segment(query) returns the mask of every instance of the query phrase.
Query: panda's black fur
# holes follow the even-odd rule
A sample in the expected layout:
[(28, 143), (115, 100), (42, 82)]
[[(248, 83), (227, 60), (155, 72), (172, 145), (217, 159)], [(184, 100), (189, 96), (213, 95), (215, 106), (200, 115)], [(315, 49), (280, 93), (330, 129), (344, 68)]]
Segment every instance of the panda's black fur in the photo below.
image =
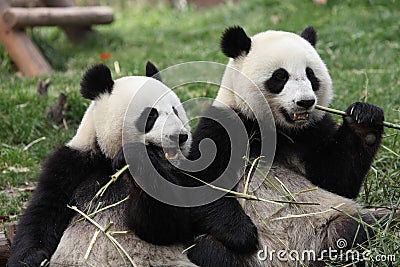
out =
[(62, 235), (70, 220), (74, 215), (73, 211), (67, 207), (75, 190), (84, 180), (104, 176), (102, 175), (112, 173), (111, 164), (110, 160), (99, 154), (77, 151), (66, 146), (62, 146), (49, 155), (42, 168), (42, 172), (38, 178), (38, 185), (33, 194), (29, 204), (19, 222), (18, 221), (17, 232), (12, 245), (11, 256), (8, 262), (8, 266), (22, 266), (25, 262), (29, 266), (39, 266), (42, 261), (49, 258), (56, 249)]
[[(80, 92), (83, 97), (87, 99), (93, 100), (100, 95), (106, 93), (110, 94), (112, 91), (114, 83), (111, 76), (111, 71), (107, 66), (100, 64), (92, 66), (90, 70), (85, 73), (80, 84), (81, 88)], [(148, 63), (149, 66), (155, 66), (151, 63)], [(149, 76), (150, 77), (153, 75)]]

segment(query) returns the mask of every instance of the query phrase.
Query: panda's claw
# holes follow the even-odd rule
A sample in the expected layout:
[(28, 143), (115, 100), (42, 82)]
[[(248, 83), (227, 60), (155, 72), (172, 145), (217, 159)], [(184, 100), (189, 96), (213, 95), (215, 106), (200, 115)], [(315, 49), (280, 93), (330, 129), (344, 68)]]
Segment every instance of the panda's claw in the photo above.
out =
[(350, 111), (350, 116), (352, 116), (354, 110), (354, 106), (353, 106)]
[(359, 102), (355, 102), (347, 108), (346, 112), (351, 119), (345, 120), (350, 124), (355, 123), (366, 127), (375, 128), (381, 128), (384, 120), (384, 114), (382, 109), (376, 106), (367, 103)]

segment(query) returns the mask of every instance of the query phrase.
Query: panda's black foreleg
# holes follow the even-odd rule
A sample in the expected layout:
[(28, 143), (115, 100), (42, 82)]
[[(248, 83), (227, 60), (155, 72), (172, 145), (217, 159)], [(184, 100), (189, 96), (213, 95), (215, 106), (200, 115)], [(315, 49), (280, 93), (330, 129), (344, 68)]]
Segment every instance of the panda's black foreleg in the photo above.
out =
[[(131, 143), (126, 145), (118, 153), (114, 159), (113, 164), (114, 169), (120, 169), (126, 165), (124, 153), (130, 153), (129, 158), (129, 172), (124, 172), (124, 178), (128, 183), (130, 187), (130, 195), (126, 220), (129, 228), (134, 231), (137, 236), (148, 242), (159, 245), (167, 245), (179, 243), (186, 243), (193, 239), (193, 233), (186, 208), (169, 205), (158, 200), (149, 195), (136, 183), (135, 179), (145, 179), (153, 186), (158, 187), (157, 182), (161, 177), (170, 181), (174, 180), (170, 172), (163, 168), (166, 163), (151, 147), (146, 147), (141, 143)], [(138, 151), (147, 151), (147, 156), (139, 154)], [(145, 160), (148, 156), (152, 164)], [(157, 189), (163, 190), (161, 187)]]
[(207, 233), (220, 242), (225, 246), (227, 250), (242, 254), (251, 253), (255, 252), (259, 246), (257, 228), (252, 222), (249, 216), (247, 216), (238, 201), (234, 198), (226, 196), (215, 201), (203, 206), (192, 208), (191, 215), (194, 224), (199, 233)]
[(365, 103), (357, 102), (348, 107), (346, 112), (349, 116), (344, 117), (344, 122), (332, 136), (326, 139), (321, 138), (322, 142), (315, 147), (316, 149), (312, 151), (306, 156), (306, 169), (307, 177), (315, 184), (327, 190), (349, 198), (355, 198), (358, 194), (365, 177), (379, 148), (383, 132), (383, 126), (384, 114), (381, 108)]
[[(194, 234), (206, 233), (211, 235), (217, 240), (221, 242), (230, 250), (240, 253), (255, 252), (258, 246), (258, 238), (257, 229), (250, 219), (245, 213), (236, 198), (224, 197), (206, 205), (190, 208), (176, 207), (161, 202), (146, 194), (136, 183), (128, 173), (128, 178), (131, 188), (128, 213), (127, 222), (131, 229), (142, 239), (155, 244), (168, 244), (180, 242), (183, 243), (193, 240)], [(142, 151), (144, 145), (139, 143), (134, 143), (123, 146), (125, 153), (130, 153), (130, 157), (129, 164), (133, 164), (130, 168), (130, 173), (136, 178), (142, 177), (155, 183), (159, 178), (158, 173), (164, 178), (174, 183), (179, 183), (184, 180), (190, 179), (186, 175), (170, 166), (165, 167), (166, 161), (160, 158), (159, 154), (150, 147), (146, 147), (152, 166), (144, 162), (144, 156), (134, 152)], [(122, 148), (115, 158), (114, 163), (114, 168), (119, 169), (126, 164), (124, 158)], [(228, 176), (237, 174), (235, 172), (231, 172)], [(153, 168), (158, 169), (155, 173)]]
[(195, 240), (195, 246), (191, 248), (188, 252), (188, 257), (191, 261), (197, 265), (204, 267), (242, 267), (253, 266), (249, 258), (250, 254), (238, 254), (228, 249), (220, 242), (213, 237), (209, 235), (200, 235)]
[[(231, 146), (232, 139), (228, 131), (234, 129), (239, 129), (243, 126), (243, 122), (224, 109), (217, 108), (211, 106), (200, 120), (193, 136), (193, 140), (189, 157), (194, 161), (201, 156), (200, 149), (200, 143), (204, 140), (212, 140), (216, 147), (216, 155), (212, 162), (205, 168), (189, 174), (207, 183), (215, 182), (216, 180), (231, 183), (237, 183), (241, 176), (240, 171), (245, 164), (243, 158), (244, 152), (237, 152), (236, 147)], [(220, 242), (229, 251), (233, 251), (236, 253), (244, 253), (255, 252), (258, 246), (258, 236), (257, 229), (251, 220), (245, 213), (236, 198), (233, 197), (228, 194), (208, 204), (191, 209), (191, 216), (198, 232), (208, 234)], [(182, 174), (177, 180), (187, 183), (195, 180)], [(194, 186), (205, 185), (193, 183), (188, 186)], [(205, 150), (203, 156), (207, 157), (209, 153)], [(243, 139), (248, 140), (247, 132)], [(228, 185), (226, 185), (228, 190), (232, 188)], [(236, 143), (237, 148), (242, 144)]]
[(45, 162), (41, 173), (38, 179), (38, 185), (33, 193), (27, 208), (18, 223), (16, 235), (13, 242), (8, 266), (38, 266), (45, 260), (49, 260), (56, 249), (64, 231), (67, 227), (70, 220), (75, 213), (67, 207), (70, 202), (73, 193), (79, 184), (91, 175), (98, 175), (111, 172), (111, 162), (101, 156), (96, 156), (64, 146), (51, 153)]

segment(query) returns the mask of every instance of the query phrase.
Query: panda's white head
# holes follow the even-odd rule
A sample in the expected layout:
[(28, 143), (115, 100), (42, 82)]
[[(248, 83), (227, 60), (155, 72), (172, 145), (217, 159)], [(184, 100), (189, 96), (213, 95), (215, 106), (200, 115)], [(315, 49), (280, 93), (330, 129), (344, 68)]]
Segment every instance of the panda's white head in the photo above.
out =
[[(224, 74), (221, 87), (216, 100), (239, 110), (251, 119), (256, 112), (256, 116), (261, 116), (266, 112), (264, 99), (255, 94), (255, 90), (260, 90), (271, 108), (277, 128), (290, 130), (306, 127), (323, 118), (324, 112), (315, 109), (315, 105), (329, 105), (332, 97), (332, 83), (327, 69), (315, 49), (316, 33), (312, 27), (308, 27), (299, 35), (293, 33), (280, 31), (264, 31), (249, 38), (241, 27), (232, 27), (225, 30), (221, 39), (221, 48), (224, 54), (231, 58)], [(249, 103), (253, 107), (252, 111), (245, 102)]]
[(104, 65), (96, 65), (92, 67), (85, 73), (81, 82), (81, 93), (83, 97), (92, 100), (73, 139), (69, 142), (68, 146), (85, 151), (95, 151), (99, 149), (107, 158), (113, 158), (122, 146), (123, 142), (140, 142), (166, 149), (165, 157), (175, 157), (180, 150), (185, 154), (189, 151), (191, 139), (190, 128), (186, 114), (179, 99), (174, 92), (161, 82), (156, 68), (149, 61), (146, 67), (146, 76), (131, 76), (123, 77), (113, 81), (110, 70)]

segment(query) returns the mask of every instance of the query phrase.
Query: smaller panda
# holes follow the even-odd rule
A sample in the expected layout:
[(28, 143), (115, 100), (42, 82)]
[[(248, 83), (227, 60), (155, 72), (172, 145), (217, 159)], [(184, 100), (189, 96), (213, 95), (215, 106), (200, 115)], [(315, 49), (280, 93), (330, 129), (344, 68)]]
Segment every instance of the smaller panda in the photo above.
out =
[[(17, 227), (17, 233), (12, 246), (12, 253), (8, 266), (38, 266), (50, 260), (50, 266), (102, 266), (106, 265), (117, 266), (125, 265), (127, 260), (105, 236), (99, 236), (92, 249), (88, 260), (83, 259), (94, 233), (99, 230), (87, 221), (75, 221), (79, 218), (67, 205), (77, 206), (80, 210), (91, 211), (90, 207), (104, 207), (120, 201), (130, 194), (130, 199), (114, 207), (98, 213), (93, 219), (101, 225), (106, 225), (113, 221), (110, 231), (129, 231), (115, 237), (122, 246), (139, 266), (193, 266), (190, 260), (182, 253), (184, 246), (192, 243), (196, 234), (207, 233), (236, 246), (236, 234), (234, 230), (225, 232), (226, 228), (217, 223), (214, 228), (208, 226), (217, 222), (214, 215), (218, 216), (218, 211), (224, 208), (224, 201), (214, 207), (186, 209), (172, 206), (153, 200), (133, 184), (132, 176), (124, 174), (125, 179), (118, 179), (112, 183), (101, 198), (94, 198), (99, 189), (109, 181), (110, 177), (123, 162), (124, 158), (122, 143), (126, 141), (131, 148), (146, 148), (158, 171), (169, 165), (168, 161), (179, 161), (178, 156), (182, 157), (188, 154), (191, 143), (191, 135), (186, 114), (176, 94), (163, 84), (154, 65), (148, 63), (146, 67), (146, 75), (155, 77), (130, 76), (112, 80), (110, 70), (104, 65), (95, 65), (86, 72), (81, 82), (81, 93), (83, 97), (92, 100), (75, 135), (70, 142), (51, 153), (45, 161), (38, 185)], [(238, 204), (239, 210), (232, 210), (237, 215), (235, 220), (250, 229), (249, 239), (245, 230), (237, 235), (250, 243), (254, 250), (258, 245), (257, 231), (254, 225)], [(139, 159), (133, 170), (143, 170), (140, 160), (147, 156), (136, 153)], [(179, 183), (174, 176), (166, 174), (165, 178)], [(151, 179), (147, 172), (133, 172)], [(167, 144), (168, 153), (161, 152)], [(138, 100), (131, 105), (131, 98)], [(223, 222), (231, 219), (222, 217)]]

